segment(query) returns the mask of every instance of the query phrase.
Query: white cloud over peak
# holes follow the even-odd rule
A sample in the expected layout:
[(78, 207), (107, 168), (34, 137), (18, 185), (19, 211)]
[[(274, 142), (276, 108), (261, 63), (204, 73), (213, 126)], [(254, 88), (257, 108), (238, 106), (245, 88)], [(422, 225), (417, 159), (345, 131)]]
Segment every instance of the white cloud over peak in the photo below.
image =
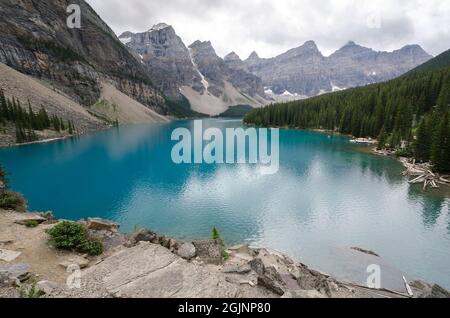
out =
[(391, 51), (409, 44), (418, 44), (431, 54), (436, 55), (450, 48), (450, 1), (442, 0), (281, 0), (274, 1), (264, 0), (222, 0), (218, 1), (204, 0), (86, 0), (118, 35), (124, 31), (142, 32), (149, 29), (152, 25), (162, 22), (172, 25), (187, 45), (197, 40), (210, 40), (219, 55), (223, 56), (234, 50), (244, 59), (254, 50), (262, 57), (271, 57), (298, 46), (309, 40), (315, 40), (323, 54), (328, 55), (351, 40), (359, 44), (379, 50)]

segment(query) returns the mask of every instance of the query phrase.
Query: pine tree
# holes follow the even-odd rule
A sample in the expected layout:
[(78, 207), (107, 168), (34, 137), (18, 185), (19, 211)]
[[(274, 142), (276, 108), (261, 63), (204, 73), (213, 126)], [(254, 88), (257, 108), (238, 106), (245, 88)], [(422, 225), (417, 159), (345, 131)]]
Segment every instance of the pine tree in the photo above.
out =
[(432, 162), (435, 170), (439, 172), (450, 172), (450, 121), (448, 112), (443, 115), (439, 124), (436, 129), (433, 138), (431, 157)]
[(73, 126), (71, 121), (69, 119), (68, 124), (68, 126), (69, 134), (72, 135), (74, 134)]
[(450, 75), (445, 82), (440, 92), (437, 103), (438, 104), (438, 108), (440, 112), (446, 112), (450, 110)]
[(380, 132), (378, 139), (378, 143), (377, 148), (380, 149), (385, 149), (388, 137), (386, 133), (385, 128), (383, 127)]
[(213, 240), (216, 240), (220, 242), (221, 246), (221, 250), (222, 256), (224, 259), (228, 259), (229, 258), (229, 254), (227, 253), (225, 244), (216, 226), (214, 226), (212, 230), (212, 236)]
[(414, 156), (416, 160), (422, 162), (426, 162), (430, 160), (431, 152), (432, 137), (432, 133), (433, 127), (430, 125), (433, 119), (426, 117), (422, 119), (422, 120), (418, 128), (416, 140), (414, 146)]

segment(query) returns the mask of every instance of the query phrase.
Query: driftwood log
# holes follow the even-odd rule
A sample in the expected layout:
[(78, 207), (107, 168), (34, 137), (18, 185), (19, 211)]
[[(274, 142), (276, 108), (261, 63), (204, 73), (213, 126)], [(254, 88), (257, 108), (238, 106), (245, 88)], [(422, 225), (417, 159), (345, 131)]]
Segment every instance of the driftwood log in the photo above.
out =
[(439, 188), (439, 185), (450, 185), (450, 175), (442, 175), (433, 172), (430, 164), (426, 163), (416, 163), (415, 160), (401, 159), (402, 162), (406, 169), (403, 173), (404, 176), (409, 176), (413, 178), (408, 183), (415, 184), (423, 184), (423, 188), (424, 190), (430, 187), (435, 188)]

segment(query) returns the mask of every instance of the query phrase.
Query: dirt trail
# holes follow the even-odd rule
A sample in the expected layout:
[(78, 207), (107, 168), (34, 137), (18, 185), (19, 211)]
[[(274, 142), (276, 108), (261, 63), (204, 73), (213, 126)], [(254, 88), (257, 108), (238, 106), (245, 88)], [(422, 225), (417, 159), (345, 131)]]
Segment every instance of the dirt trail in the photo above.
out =
[[(47, 245), (48, 235), (44, 232), (52, 225), (41, 225), (35, 228), (28, 228), (22, 225), (16, 224), (15, 221), (23, 219), (31, 215), (27, 214), (0, 210), (0, 249), (20, 252), (21, 254), (18, 258), (7, 264), (13, 264), (24, 263), (30, 265), (30, 272), (37, 275), (39, 280), (50, 280), (59, 283), (65, 283), (67, 276), (66, 270), (59, 264), (76, 255), (75, 254), (56, 250)], [(7, 263), (0, 260), (0, 265), (4, 265)]]

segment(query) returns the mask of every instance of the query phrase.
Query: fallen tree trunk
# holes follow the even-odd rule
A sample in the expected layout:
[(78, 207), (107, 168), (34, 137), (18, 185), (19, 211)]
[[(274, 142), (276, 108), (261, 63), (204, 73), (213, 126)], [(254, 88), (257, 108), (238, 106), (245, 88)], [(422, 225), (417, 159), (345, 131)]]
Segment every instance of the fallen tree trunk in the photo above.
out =
[(406, 169), (402, 174), (405, 176), (415, 177), (408, 182), (414, 184), (419, 184), (423, 183), (423, 189), (425, 190), (429, 187), (435, 188), (435, 189), (439, 188), (439, 185), (450, 185), (450, 176), (446, 175), (440, 175), (432, 171), (431, 165), (427, 163), (421, 164), (416, 164), (415, 160), (411, 161), (405, 158), (401, 160)]

